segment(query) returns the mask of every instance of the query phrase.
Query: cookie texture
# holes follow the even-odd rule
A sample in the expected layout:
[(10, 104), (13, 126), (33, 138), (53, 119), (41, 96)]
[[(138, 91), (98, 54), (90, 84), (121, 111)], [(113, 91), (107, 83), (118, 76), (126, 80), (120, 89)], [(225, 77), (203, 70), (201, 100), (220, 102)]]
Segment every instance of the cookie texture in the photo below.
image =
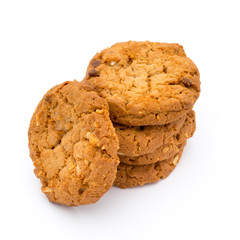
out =
[[(119, 159), (121, 163), (123, 163), (131, 165), (142, 165), (151, 164), (159, 161), (163, 161), (175, 155), (179, 152), (178, 144), (176, 142), (176, 138), (171, 138), (172, 142), (164, 145), (158, 148), (152, 153), (146, 154), (139, 156), (135, 157), (131, 157), (118, 154)], [(185, 142), (181, 144), (186, 144), (186, 140)]]
[(200, 88), (199, 71), (195, 65), (186, 55), (181, 45), (176, 44), (145, 42), (139, 42), (129, 41), (131, 42), (118, 43), (96, 54), (90, 62), (84, 81), (86, 87), (96, 91), (107, 100), (110, 110), (110, 116), (113, 121), (122, 124), (131, 126), (160, 125), (175, 121), (184, 115), (192, 108), (200, 93)]
[(30, 154), (35, 167), (35, 174), (41, 180), (42, 186), (42, 190), (46, 195), (50, 201), (70, 206), (75, 206), (83, 204), (90, 204), (96, 202), (113, 184), (116, 174), (119, 161), (117, 154), (119, 143), (112, 124), (109, 118), (108, 103), (95, 92), (84, 90), (79, 82), (74, 81), (64, 83), (56, 86), (47, 92), (37, 107), (32, 117), (28, 133)]
[(196, 129), (195, 114), (193, 110), (191, 110), (187, 115), (183, 125), (182, 126), (178, 131), (178, 133), (173, 136), (169, 138), (164, 143), (166, 144), (159, 146), (161, 147), (156, 148), (154, 152), (138, 156), (126, 156), (118, 153), (119, 158), (120, 162), (132, 165), (140, 165), (151, 164), (156, 162), (165, 160), (172, 157), (178, 153), (180, 148), (179, 147), (180, 145), (185, 146), (188, 138), (192, 137)]
[(164, 161), (160, 161), (152, 164), (144, 165), (129, 165), (124, 163), (120, 163), (118, 167), (117, 175), (114, 184), (114, 186), (124, 189), (127, 188), (131, 188), (144, 185), (144, 184), (153, 183), (165, 178), (173, 171), (180, 159), (183, 151), (183, 147), (180, 147), (178, 154)]
[(154, 152), (158, 148), (163, 145), (166, 144), (168, 139), (179, 132), (185, 121), (185, 119), (187, 123), (186, 117), (191, 118), (191, 110), (188, 114), (182, 117), (176, 121), (168, 124), (163, 125), (151, 126), (128, 126), (114, 123), (114, 127), (118, 137), (119, 141), (119, 147), (118, 154), (126, 156), (138, 156)]

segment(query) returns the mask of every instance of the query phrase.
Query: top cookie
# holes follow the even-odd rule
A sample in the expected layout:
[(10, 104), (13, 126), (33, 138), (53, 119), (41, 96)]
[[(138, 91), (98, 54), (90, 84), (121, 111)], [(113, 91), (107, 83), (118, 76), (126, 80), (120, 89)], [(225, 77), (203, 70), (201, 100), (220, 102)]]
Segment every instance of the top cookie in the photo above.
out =
[(34, 163), (36, 176), (39, 177), (42, 183), (42, 190), (51, 201), (70, 206), (76, 206), (82, 204), (88, 204), (96, 202), (112, 185), (116, 175), (117, 167), (119, 161), (117, 156), (118, 140), (111, 122), (109, 118), (109, 112), (107, 102), (95, 92), (83, 90), (79, 82), (66, 82), (56, 86), (47, 93), (40, 102), (33, 115), (28, 132), (29, 140), (30, 155)]
[(132, 126), (149, 125), (160, 125), (175, 121), (190, 110), (199, 96), (200, 88), (199, 71), (193, 62), (187, 58), (182, 46), (175, 44), (144, 42), (131, 42), (118, 43), (96, 54), (90, 62), (84, 81), (85, 84), (88, 88), (96, 90), (103, 97), (107, 100), (110, 110), (110, 116), (113, 121), (119, 123)]

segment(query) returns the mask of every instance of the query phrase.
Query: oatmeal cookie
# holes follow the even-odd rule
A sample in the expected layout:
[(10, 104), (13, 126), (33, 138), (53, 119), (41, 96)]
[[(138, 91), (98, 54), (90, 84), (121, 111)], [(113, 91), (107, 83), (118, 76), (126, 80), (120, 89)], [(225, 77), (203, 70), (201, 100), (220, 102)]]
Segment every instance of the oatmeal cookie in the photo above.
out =
[(125, 189), (126, 188), (132, 188), (136, 186), (141, 186), (145, 184), (152, 183), (156, 182), (167, 177), (173, 170), (176, 166), (181, 157), (183, 151), (183, 147), (180, 147), (179, 152), (174, 156), (164, 161), (161, 161), (154, 163), (146, 165), (129, 165), (124, 163), (120, 163), (118, 167), (117, 175), (115, 180), (114, 185), (115, 186)]
[(194, 113), (192, 110), (188, 113), (176, 121), (168, 124), (163, 125), (151, 126), (128, 126), (115, 123), (113, 124), (119, 140), (119, 147), (118, 154), (126, 156), (138, 156), (146, 154), (152, 153), (158, 148), (167, 143), (168, 139), (174, 135), (178, 134), (183, 124), (188, 125), (194, 127), (194, 123), (190, 124), (188, 121), (192, 119), (194, 122)]
[(169, 123), (175, 121), (184, 115), (191, 109), (198, 98), (200, 93), (200, 77), (198, 69), (192, 61), (187, 57), (181, 45), (176, 44), (145, 42), (138, 42), (130, 41), (128, 42), (118, 43), (96, 54), (90, 62), (84, 81), (85, 85), (88, 88), (96, 91), (107, 100), (110, 110), (110, 118), (115, 122), (122, 124), (131, 126), (160, 125)]
[(179, 145), (181, 144), (185, 145), (188, 138), (192, 137), (195, 131), (196, 127), (195, 119), (195, 115), (194, 111), (190, 111), (183, 125), (176, 135), (173, 136), (168, 139), (165, 143), (165, 144), (155, 149), (154, 152), (138, 156), (126, 156), (118, 153), (119, 158), (121, 162), (132, 165), (142, 165), (154, 163), (158, 161), (162, 161), (171, 157), (175, 155), (179, 152)]
[(119, 145), (112, 123), (109, 118), (108, 103), (95, 92), (84, 90), (79, 82), (75, 81), (72, 82), (66, 82), (56, 86), (47, 92), (37, 107), (32, 117), (28, 133), (30, 154), (35, 167), (35, 174), (41, 180), (42, 186), (42, 190), (46, 195), (50, 201), (65, 205), (72, 206), (95, 203), (112, 185), (116, 176), (118, 161), (117, 152)]

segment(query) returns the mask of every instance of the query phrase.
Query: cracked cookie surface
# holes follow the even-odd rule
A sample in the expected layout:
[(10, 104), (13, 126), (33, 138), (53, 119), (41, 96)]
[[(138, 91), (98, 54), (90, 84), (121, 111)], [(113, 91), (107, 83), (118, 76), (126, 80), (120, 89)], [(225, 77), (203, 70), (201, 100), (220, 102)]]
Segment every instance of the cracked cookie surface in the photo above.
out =
[[(192, 109), (187, 115), (181, 128), (176, 131), (176, 134), (171, 137), (168, 138), (163, 142), (164, 144), (157, 148), (155, 148), (153, 152), (138, 156), (126, 156), (118, 153), (119, 158), (121, 163), (125, 163), (131, 165), (142, 165), (154, 163), (158, 161), (162, 161), (167, 159), (175, 155), (179, 152), (179, 145), (181, 145), (185, 146), (187, 139), (193, 136), (194, 133), (196, 128), (195, 115), (194, 111)], [(119, 138), (120, 140), (120, 145), (121, 143), (121, 138)]]
[(180, 146), (179, 148), (179, 152), (174, 156), (164, 161), (160, 161), (152, 164), (142, 165), (129, 165), (124, 163), (120, 163), (118, 167), (117, 175), (114, 184), (114, 186), (124, 189), (127, 188), (131, 188), (144, 185), (144, 184), (153, 183), (165, 178), (173, 171), (180, 159), (183, 151), (184, 146)]
[(117, 152), (119, 145), (112, 123), (109, 118), (108, 103), (95, 92), (83, 90), (80, 82), (74, 81), (64, 83), (56, 86), (47, 92), (37, 107), (32, 117), (28, 131), (30, 155), (33, 161), (35, 168), (34, 172), (41, 181), (42, 185), (42, 190), (46, 195), (50, 201), (70, 206), (95, 203), (112, 185), (116, 175), (117, 167), (119, 160), (117, 156)]
[(110, 116), (113, 121), (122, 124), (132, 126), (155, 125), (161, 125), (175, 121), (188, 112), (192, 108), (200, 93), (200, 88), (199, 71), (193, 62), (187, 57), (181, 45), (175, 44), (144, 42), (131, 42), (118, 43), (96, 54), (90, 62), (84, 81), (85, 85), (90, 89), (96, 90), (103, 97), (107, 100), (110, 110)]

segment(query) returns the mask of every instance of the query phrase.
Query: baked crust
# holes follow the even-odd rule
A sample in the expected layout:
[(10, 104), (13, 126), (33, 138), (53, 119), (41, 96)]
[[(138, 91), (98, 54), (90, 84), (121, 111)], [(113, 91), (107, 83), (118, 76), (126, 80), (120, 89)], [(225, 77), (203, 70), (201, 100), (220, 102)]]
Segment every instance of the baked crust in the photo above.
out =
[(96, 54), (90, 62), (87, 71), (84, 82), (87, 87), (98, 92), (103, 97), (107, 100), (110, 110), (110, 116), (113, 121), (122, 124), (132, 126), (155, 125), (161, 125), (175, 121), (184, 115), (192, 108), (200, 93), (200, 88), (199, 71), (193, 62), (187, 58), (182, 46), (177, 44), (142, 42), (128, 41), (130, 42), (118, 43)]
[(56, 86), (47, 92), (37, 107), (32, 117), (28, 132), (30, 155), (34, 163), (36, 176), (42, 181), (42, 190), (46, 195), (50, 201), (70, 206), (75, 206), (83, 204), (90, 204), (96, 202), (112, 185), (116, 175), (117, 167), (119, 160), (117, 156), (117, 152), (119, 145), (112, 123), (109, 118), (109, 113), (108, 106), (105, 100), (96, 93), (82, 89), (81, 83), (75, 81), (71, 82), (66, 82)]

